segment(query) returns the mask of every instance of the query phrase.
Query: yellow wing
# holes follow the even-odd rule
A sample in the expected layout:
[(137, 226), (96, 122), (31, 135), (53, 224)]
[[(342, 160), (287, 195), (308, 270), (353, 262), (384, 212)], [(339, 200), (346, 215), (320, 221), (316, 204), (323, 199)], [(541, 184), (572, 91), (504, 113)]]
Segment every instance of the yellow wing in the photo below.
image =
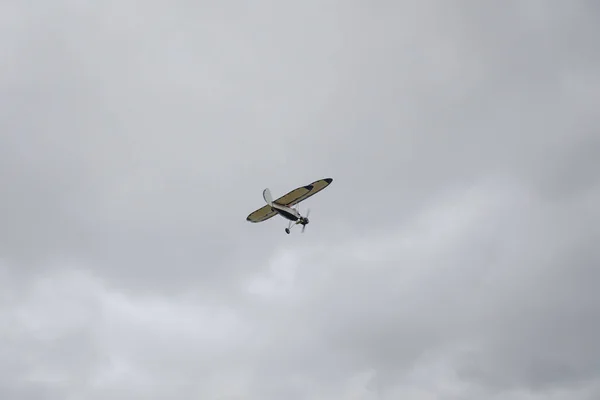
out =
[[(332, 183), (333, 179), (331, 178), (327, 178), (318, 180), (308, 185), (297, 188), (275, 200), (274, 203), (290, 207), (306, 199), (322, 190)], [(264, 221), (271, 218), (277, 214), (268, 204), (249, 214), (246, 220), (255, 223)]]
[(289, 206), (296, 204), (298, 199), (303, 197), (307, 195), (313, 189), (313, 185), (306, 185), (293, 190), (277, 199), (273, 202), (280, 205)]
[(265, 205), (259, 209), (249, 214), (246, 220), (255, 223), (261, 222), (273, 217), (278, 213), (272, 209), (269, 205)]
[[(306, 186), (297, 189), (287, 194), (281, 198), (274, 201), (280, 204), (284, 204), (288, 206), (292, 206), (298, 203), (319, 192), (325, 188), (332, 183), (333, 179), (331, 178), (324, 178), (316, 181)], [(280, 200), (285, 198), (285, 203), (280, 201)], [(307, 190), (300, 190), (305, 189)]]

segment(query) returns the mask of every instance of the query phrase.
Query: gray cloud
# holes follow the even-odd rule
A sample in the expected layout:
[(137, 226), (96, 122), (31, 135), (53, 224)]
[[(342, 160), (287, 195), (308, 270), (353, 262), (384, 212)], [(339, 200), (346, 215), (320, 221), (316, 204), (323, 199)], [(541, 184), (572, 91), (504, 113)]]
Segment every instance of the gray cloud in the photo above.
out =
[[(515, 1), (492, 4), (403, 3), (309, 2), (293, 8), (277, 2), (161, 5), (130, 0), (77, 6), (64, 2), (34, 7), (10, 1), (0, 5), (2, 59), (0, 66), (0, 183), (3, 187), (0, 236), (0, 397), (8, 399), (69, 398), (361, 399), (414, 398), (591, 399), (600, 396), (599, 297), (596, 293), (600, 213), (598, 117), (598, 7), (590, 2)], [(307, 234), (286, 236), (282, 218), (248, 225), (246, 215), (263, 204), (260, 191), (267, 186), (277, 195), (318, 178), (333, 176), (334, 185), (300, 206), (312, 208)]]

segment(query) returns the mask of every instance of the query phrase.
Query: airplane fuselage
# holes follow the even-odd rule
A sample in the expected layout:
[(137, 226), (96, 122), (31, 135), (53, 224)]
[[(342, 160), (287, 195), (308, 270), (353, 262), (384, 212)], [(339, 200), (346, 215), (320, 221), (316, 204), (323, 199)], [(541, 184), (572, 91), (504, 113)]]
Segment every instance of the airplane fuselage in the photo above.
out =
[(280, 215), (288, 220), (296, 222), (302, 218), (301, 214), (295, 209), (290, 207), (285, 206), (274, 203), (272, 203), (271, 208), (275, 211)]

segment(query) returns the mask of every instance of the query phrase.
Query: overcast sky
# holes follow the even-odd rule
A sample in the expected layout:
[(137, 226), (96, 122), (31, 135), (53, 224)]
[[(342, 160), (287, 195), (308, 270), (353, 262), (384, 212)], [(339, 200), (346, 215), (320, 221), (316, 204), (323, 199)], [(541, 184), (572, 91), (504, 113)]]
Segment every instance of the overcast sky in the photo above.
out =
[[(169, 1), (114, 0), (91, 2), (2, 0), (0, 8), (0, 396), (4, 400), (135, 400), (139, 399), (290, 400), (483, 400), (595, 400), (600, 398), (600, 112), (600, 8), (597, 2), (581, 0), (431, 1)], [(262, 190), (268, 186), (275, 197), (325, 176), (335, 178), (331, 186), (300, 205), (303, 213), (311, 207), (311, 224), (285, 235), (286, 220), (279, 217), (252, 225), (245, 216), (263, 205)]]

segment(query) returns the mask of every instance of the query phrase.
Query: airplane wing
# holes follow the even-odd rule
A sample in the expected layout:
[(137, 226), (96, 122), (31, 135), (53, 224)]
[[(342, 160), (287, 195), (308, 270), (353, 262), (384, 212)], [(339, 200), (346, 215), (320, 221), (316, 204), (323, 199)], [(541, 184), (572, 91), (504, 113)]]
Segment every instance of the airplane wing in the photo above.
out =
[[(327, 187), (334, 180), (331, 178), (318, 180), (308, 185), (297, 188), (275, 200), (274, 203), (290, 207), (306, 199)], [(268, 204), (249, 214), (246, 220), (255, 223), (261, 222), (271, 218), (277, 214)]]
[(276, 203), (288, 206), (292, 206), (299, 203), (304, 200), (322, 190), (332, 183), (333, 179), (331, 178), (324, 178), (316, 181), (310, 184), (296, 189), (281, 197), (275, 201)]
[(280, 205), (289, 206), (293, 205), (298, 199), (303, 197), (307, 195), (313, 189), (313, 185), (306, 185), (293, 190), (277, 199), (273, 202)]
[(271, 218), (277, 214), (277, 212), (272, 209), (269, 205), (266, 205), (256, 210), (247, 216), (246, 220), (255, 223), (261, 222), (267, 220)]

